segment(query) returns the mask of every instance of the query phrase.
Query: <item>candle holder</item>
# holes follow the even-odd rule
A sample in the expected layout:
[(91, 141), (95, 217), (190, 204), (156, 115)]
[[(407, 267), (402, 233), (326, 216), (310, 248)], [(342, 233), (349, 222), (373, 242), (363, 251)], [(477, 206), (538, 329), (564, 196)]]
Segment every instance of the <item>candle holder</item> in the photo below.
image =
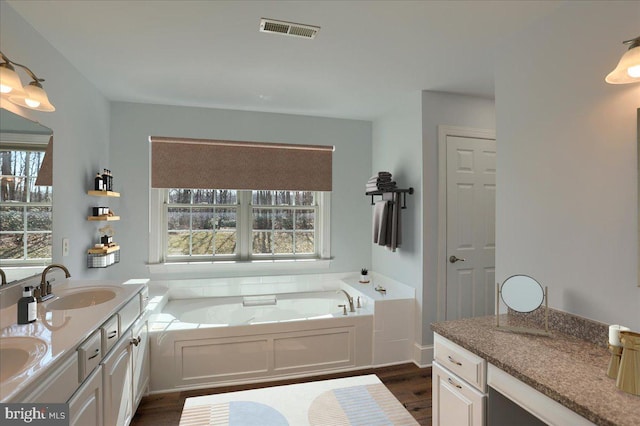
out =
[(628, 331), (620, 331), (620, 340), (623, 346), (622, 357), (621, 355), (620, 366), (616, 382), (616, 386), (621, 390), (628, 393), (640, 396), (640, 333)]
[(616, 379), (618, 375), (623, 348), (619, 346), (614, 346), (609, 343), (608, 348), (611, 353), (611, 356), (608, 369), (607, 371), (607, 375), (609, 378)]

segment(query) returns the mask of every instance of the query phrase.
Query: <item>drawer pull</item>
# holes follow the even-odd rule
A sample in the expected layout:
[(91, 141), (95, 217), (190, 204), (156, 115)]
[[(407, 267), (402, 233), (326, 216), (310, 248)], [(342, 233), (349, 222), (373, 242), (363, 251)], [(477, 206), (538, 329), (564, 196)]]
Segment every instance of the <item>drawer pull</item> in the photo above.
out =
[(90, 360), (96, 358), (100, 353), (100, 349), (96, 349), (95, 353), (93, 353), (95, 354), (91, 356), (87, 359)]
[(454, 359), (453, 359), (449, 354), (448, 359), (450, 362), (455, 364), (459, 366), (462, 366), (462, 363), (459, 362)]
[(141, 337), (139, 336), (136, 338), (132, 338), (130, 341), (130, 343), (136, 346), (141, 342)]
[(115, 331), (110, 332), (108, 336), (106, 337), (109, 339), (111, 339), (117, 336), (118, 332), (114, 330)]
[(462, 386), (456, 383), (450, 378), (448, 378), (448, 382), (452, 385), (459, 389), (462, 389)]

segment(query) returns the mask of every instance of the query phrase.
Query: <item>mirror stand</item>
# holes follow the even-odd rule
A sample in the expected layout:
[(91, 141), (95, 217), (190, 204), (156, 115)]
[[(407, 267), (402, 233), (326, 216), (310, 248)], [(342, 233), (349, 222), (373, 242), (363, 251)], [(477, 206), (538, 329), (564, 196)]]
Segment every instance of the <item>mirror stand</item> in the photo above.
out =
[[(548, 287), (545, 286), (544, 291), (544, 314), (545, 328), (544, 330), (527, 327), (520, 327), (504, 325), (500, 326), (500, 301), (502, 294), (499, 282), (496, 286), (496, 328), (507, 331), (515, 332), (519, 333), (532, 334), (551, 337), (548, 325)], [(506, 305), (508, 309), (510, 307)]]

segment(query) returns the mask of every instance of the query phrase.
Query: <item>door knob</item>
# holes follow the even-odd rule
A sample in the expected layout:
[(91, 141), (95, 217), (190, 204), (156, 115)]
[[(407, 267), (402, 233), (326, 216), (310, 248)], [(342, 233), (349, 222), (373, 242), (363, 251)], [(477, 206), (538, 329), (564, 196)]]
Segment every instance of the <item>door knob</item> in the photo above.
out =
[(453, 255), (449, 257), (449, 262), (451, 263), (455, 263), (459, 261), (465, 262), (464, 261), (466, 260), (463, 258), (458, 258), (454, 255)]

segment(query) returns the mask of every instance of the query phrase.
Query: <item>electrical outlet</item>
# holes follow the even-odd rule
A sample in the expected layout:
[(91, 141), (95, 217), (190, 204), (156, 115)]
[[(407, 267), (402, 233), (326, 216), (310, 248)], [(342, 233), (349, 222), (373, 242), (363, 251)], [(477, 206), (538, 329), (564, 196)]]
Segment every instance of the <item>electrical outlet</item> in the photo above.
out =
[(63, 257), (65, 257), (69, 255), (69, 244), (70, 246), (69, 238), (63, 238), (62, 243), (62, 253)]

